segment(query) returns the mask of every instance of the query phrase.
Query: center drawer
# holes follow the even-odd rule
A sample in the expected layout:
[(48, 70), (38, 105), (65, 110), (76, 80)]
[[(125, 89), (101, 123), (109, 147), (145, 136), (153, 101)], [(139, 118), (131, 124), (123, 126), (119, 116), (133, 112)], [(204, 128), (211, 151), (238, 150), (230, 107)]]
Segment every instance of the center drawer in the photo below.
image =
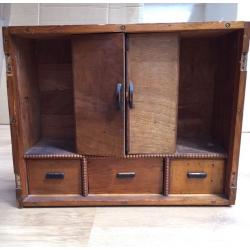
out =
[(159, 158), (153, 159), (89, 159), (87, 163), (88, 168), (89, 188), (89, 193), (92, 194), (162, 194), (163, 176), (163, 159)]

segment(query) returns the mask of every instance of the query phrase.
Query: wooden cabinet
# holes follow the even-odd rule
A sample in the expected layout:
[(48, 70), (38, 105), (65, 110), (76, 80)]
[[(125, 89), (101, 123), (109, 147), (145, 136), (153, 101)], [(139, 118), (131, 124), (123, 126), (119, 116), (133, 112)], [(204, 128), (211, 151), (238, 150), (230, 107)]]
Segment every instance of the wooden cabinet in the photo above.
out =
[(235, 203), (239, 152), (246, 73), (246, 62), (250, 31), (248, 22), (220, 22), (212, 23), (149, 24), (113, 25), (46, 26), (36, 27), (8, 27), (3, 29), (7, 71), (7, 78), (14, 168), (16, 180), (17, 201), (20, 206), (70, 206), (105, 205), (230, 205)]

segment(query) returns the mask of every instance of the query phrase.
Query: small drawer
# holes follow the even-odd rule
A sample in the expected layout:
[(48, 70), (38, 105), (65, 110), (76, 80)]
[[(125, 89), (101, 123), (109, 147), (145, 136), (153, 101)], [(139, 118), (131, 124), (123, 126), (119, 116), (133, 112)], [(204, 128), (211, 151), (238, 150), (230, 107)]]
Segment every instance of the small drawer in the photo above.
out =
[(29, 185), (29, 193), (32, 194), (81, 194), (81, 169), (79, 160), (59, 160), (57, 159), (53, 160), (49, 160), (27, 160), (28, 181)]
[(89, 187), (89, 193), (92, 194), (162, 194), (163, 176), (163, 160), (159, 158), (153, 159), (89, 159), (87, 165), (88, 169)]
[(222, 194), (224, 186), (224, 175), (225, 161), (223, 160), (191, 159), (193, 160), (172, 160), (170, 167), (170, 188), (169, 193), (172, 194)]

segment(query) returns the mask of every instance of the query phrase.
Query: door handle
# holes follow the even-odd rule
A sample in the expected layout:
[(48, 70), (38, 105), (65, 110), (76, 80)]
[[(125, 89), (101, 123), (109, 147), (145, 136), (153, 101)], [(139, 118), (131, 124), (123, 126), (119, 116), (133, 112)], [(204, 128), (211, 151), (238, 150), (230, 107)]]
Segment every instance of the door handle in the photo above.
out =
[(131, 178), (135, 177), (135, 172), (120, 172), (119, 173), (118, 172), (116, 176), (118, 177), (116, 178)]
[(47, 174), (46, 172), (45, 178), (48, 179), (64, 179), (64, 173), (62, 172), (48, 172)]
[(128, 94), (128, 99), (129, 107), (130, 109), (134, 108), (134, 103), (133, 99), (134, 97), (134, 86), (133, 81), (130, 81), (129, 85)]
[(203, 172), (188, 172), (187, 175), (188, 178), (191, 178), (202, 179), (207, 177), (207, 173)]
[(122, 96), (123, 92), (123, 87), (122, 83), (118, 83), (116, 86), (116, 105), (118, 110), (122, 110), (123, 106), (123, 94)]

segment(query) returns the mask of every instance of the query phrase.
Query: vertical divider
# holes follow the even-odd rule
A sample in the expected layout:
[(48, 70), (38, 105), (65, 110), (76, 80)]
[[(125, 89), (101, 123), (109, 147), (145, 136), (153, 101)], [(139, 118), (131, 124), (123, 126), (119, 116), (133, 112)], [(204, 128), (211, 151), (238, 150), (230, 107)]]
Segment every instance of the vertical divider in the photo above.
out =
[(88, 195), (88, 181), (87, 166), (87, 160), (84, 156), (81, 162), (82, 182), (82, 195), (85, 197), (89, 196)]
[(164, 196), (168, 196), (169, 190), (169, 175), (170, 159), (168, 158), (163, 158), (163, 194)]

